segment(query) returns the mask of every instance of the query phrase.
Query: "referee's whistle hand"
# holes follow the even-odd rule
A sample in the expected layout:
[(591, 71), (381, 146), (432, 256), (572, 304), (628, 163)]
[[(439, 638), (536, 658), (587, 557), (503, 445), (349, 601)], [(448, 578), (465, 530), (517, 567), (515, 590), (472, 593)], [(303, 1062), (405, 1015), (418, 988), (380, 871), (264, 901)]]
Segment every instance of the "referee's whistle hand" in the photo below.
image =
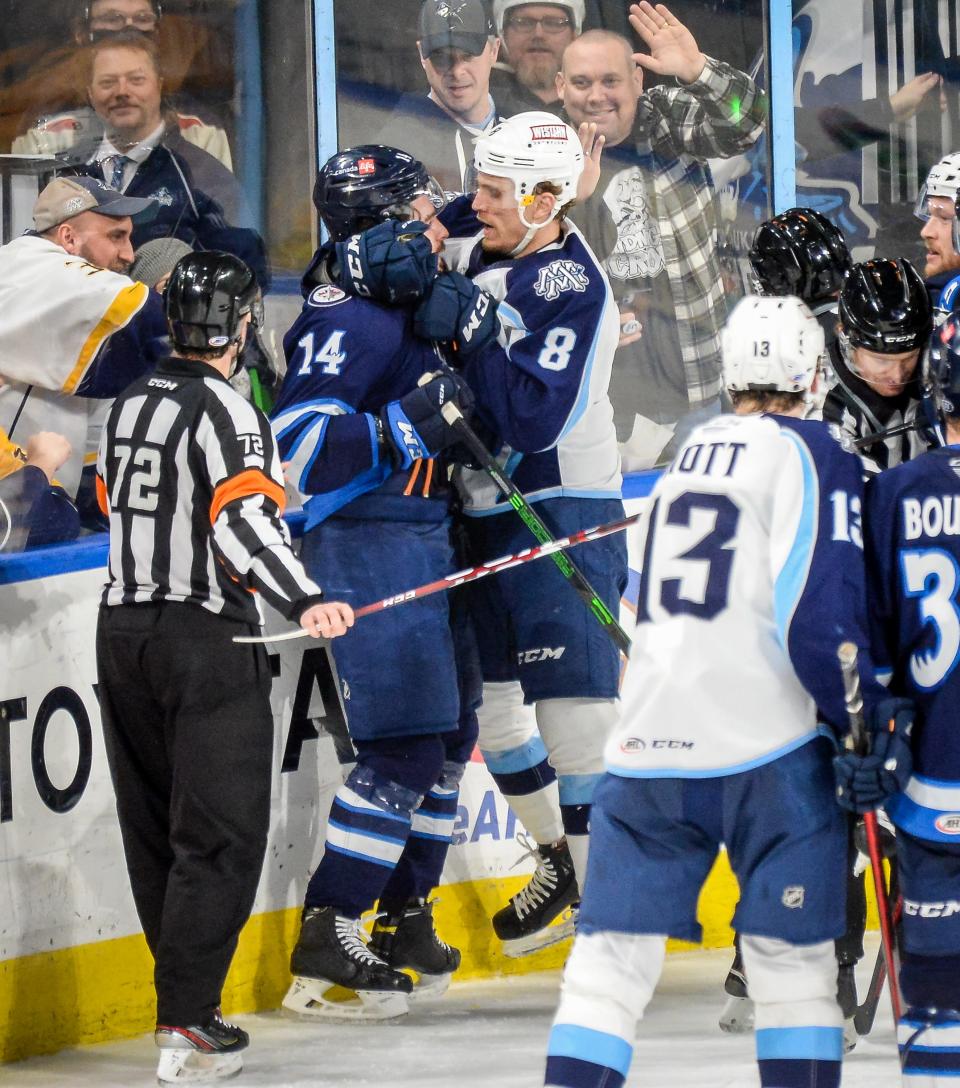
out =
[(329, 602), (315, 605), (306, 610), (300, 617), (300, 627), (312, 638), (332, 638), (343, 635), (354, 622), (354, 612), (348, 604), (341, 602)]

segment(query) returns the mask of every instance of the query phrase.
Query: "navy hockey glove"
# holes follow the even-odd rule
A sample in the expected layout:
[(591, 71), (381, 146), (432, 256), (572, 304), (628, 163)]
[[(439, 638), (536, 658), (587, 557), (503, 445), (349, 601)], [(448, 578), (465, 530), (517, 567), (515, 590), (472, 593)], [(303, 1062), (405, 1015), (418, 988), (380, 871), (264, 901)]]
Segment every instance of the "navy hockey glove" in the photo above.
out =
[(452, 400), (467, 419), (471, 416), (473, 396), (465, 382), (451, 371), (443, 371), (436, 374), (427, 382), (398, 400), (390, 402), (381, 409), (380, 416), (384, 440), (390, 448), (397, 468), (407, 469), (415, 459), (431, 457), (457, 442), (457, 432), (446, 422), (441, 413), (443, 406)]
[(424, 296), (438, 269), (438, 256), (433, 253), (430, 239), (426, 237), (427, 225), (418, 221), (401, 222), (388, 220), (336, 244), (338, 285), (347, 293), (393, 304), (413, 302)]
[(416, 335), (429, 340), (457, 342), (460, 355), (468, 357), (495, 339), (499, 330), (497, 315), (497, 304), (494, 299), (465, 276), (456, 272), (447, 271), (440, 274), (433, 282), (428, 292), (414, 314), (414, 331)]
[(894, 794), (904, 790), (912, 770), (912, 759), (910, 739), (913, 725), (914, 706), (910, 700), (890, 697), (879, 701), (875, 706), (871, 715), (869, 735), (870, 740), (869, 753), (865, 755), (846, 752), (833, 758), (838, 802), (844, 808), (857, 813), (872, 811)]

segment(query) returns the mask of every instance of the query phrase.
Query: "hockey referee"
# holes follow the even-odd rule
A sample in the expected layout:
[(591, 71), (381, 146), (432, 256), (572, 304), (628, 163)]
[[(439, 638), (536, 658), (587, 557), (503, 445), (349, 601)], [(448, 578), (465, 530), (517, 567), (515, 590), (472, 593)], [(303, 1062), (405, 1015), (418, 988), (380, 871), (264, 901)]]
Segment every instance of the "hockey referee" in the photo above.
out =
[(97, 497), (110, 522), (109, 578), (101, 602), (97, 639), (99, 690), (104, 734), (133, 896), (154, 959), (160, 1082), (212, 1080), (238, 1072), (249, 1037), (220, 1015), (221, 990), (242, 927), (253, 905), (269, 829), (273, 742), (269, 666), (263, 646), (233, 644), (233, 635), (254, 633), (262, 622), (255, 592), (313, 637), (342, 636), (354, 620), (350, 607), (326, 602), (293, 553), (282, 517), (284, 492), (279, 456), (266, 418), (228, 385), (251, 322), (259, 322), (260, 306), (255, 276), (239, 258), (210, 251), (187, 255), (176, 264), (166, 291), (166, 313), (175, 353), (116, 398), (97, 455)]

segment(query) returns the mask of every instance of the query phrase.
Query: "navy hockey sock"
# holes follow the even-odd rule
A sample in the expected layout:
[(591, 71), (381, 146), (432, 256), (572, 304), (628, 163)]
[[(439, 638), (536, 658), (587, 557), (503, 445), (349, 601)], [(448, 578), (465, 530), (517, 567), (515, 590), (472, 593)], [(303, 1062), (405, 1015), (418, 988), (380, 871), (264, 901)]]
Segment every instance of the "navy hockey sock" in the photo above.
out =
[(756, 1048), (762, 1088), (840, 1088), (843, 1029), (831, 1027), (797, 1027), (793, 1028), (769, 1028), (756, 1031)]
[(619, 1036), (572, 1024), (556, 1024), (549, 1035), (545, 1084), (551, 1088), (623, 1088), (632, 1057), (632, 1045)]

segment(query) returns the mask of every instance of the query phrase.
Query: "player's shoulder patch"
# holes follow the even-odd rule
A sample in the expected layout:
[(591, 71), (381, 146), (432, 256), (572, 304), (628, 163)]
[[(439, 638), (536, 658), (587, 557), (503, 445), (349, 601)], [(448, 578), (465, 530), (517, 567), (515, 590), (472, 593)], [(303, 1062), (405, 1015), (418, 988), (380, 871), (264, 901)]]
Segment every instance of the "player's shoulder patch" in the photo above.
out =
[(350, 297), (336, 285), (325, 284), (316, 287), (307, 298), (307, 305), (316, 308), (322, 308), (339, 304)]

